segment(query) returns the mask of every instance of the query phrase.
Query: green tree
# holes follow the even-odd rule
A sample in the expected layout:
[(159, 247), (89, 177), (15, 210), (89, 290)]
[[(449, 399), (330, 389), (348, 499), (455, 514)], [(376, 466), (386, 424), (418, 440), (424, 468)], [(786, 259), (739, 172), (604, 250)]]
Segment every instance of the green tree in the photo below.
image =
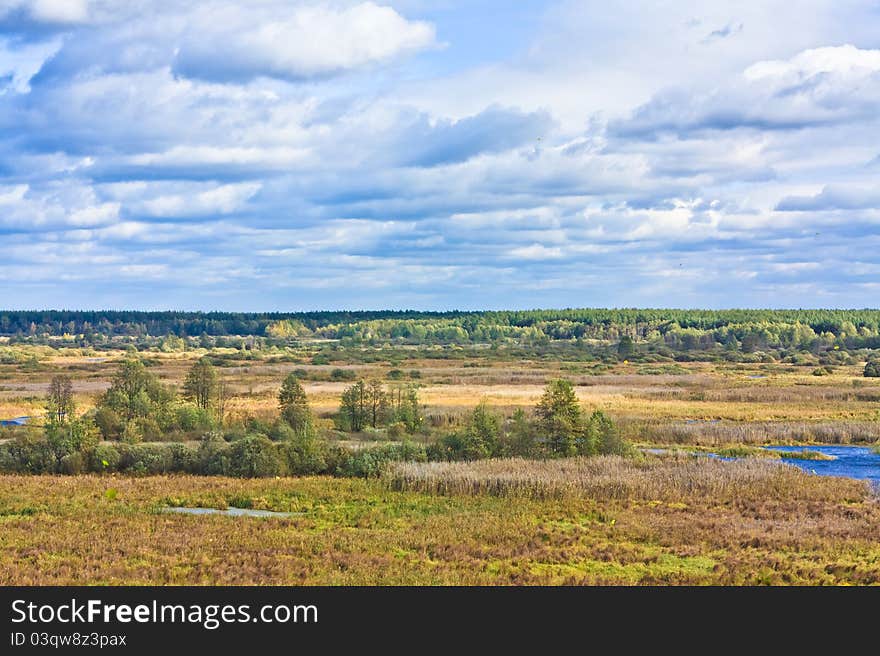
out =
[(500, 454), (500, 443), (501, 423), (499, 417), (490, 410), (484, 399), (474, 409), (469, 415), (464, 434), (464, 457), (471, 460), (495, 456)]
[(411, 434), (416, 432), (422, 427), (424, 420), (423, 416), (417, 388), (414, 386), (397, 386), (391, 390), (389, 397), (390, 401), (391, 415), (391, 422), (402, 422), (406, 428), (407, 432)]
[(388, 404), (388, 398), (381, 382), (377, 380), (372, 380), (366, 386), (366, 406), (368, 417), (368, 421), (373, 428), (377, 428), (386, 419)]
[(633, 340), (629, 335), (625, 335), (620, 338), (617, 349), (619, 358), (627, 358), (631, 356), (635, 353), (635, 345)]
[(110, 387), (99, 402), (96, 415), (96, 421), (107, 439), (123, 436), (128, 441), (136, 441), (144, 435), (157, 436), (162, 431), (173, 427), (175, 419), (172, 404), (174, 400), (174, 393), (159, 382), (155, 375), (149, 372), (138, 358), (128, 358), (121, 365), (113, 379)]
[(46, 438), (50, 448), (56, 460), (56, 467), (59, 471), (66, 459), (77, 454), (83, 457), (83, 462), (88, 454), (96, 448), (99, 442), (99, 433), (94, 423), (84, 418), (79, 419), (71, 419), (61, 424), (50, 424), (46, 430)]
[(557, 454), (565, 456), (573, 455), (576, 451), (576, 444), (581, 432), (581, 410), (571, 382), (564, 379), (557, 379), (549, 382), (536, 408), (540, 435), (545, 439), (550, 450)]
[(69, 376), (63, 375), (56, 375), (51, 379), (46, 402), (47, 419), (49, 424), (63, 425), (74, 419), (75, 403), (73, 393), (72, 381)]
[(218, 376), (212, 364), (208, 358), (201, 358), (191, 367), (186, 377), (183, 388), (184, 397), (192, 401), (200, 410), (209, 411), (214, 404), (218, 386)]
[(311, 423), (311, 414), (305, 392), (296, 374), (292, 372), (284, 380), (278, 398), (282, 419), (295, 431), (301, 431)]
[(279, 436), (283, 441), (281, 451), (286, 461), (288, 473), (292, 475), (311, 475), (323, 472), (327, 468), (326, 457), (326, 443), (318, 438), (310, 416), (298, 431), (283, 423)]
[(358, 432), (362, 430), (368, 422), (367, 395), (366, 384), (362, 380), (358, 382), (345, 390), (342, 394), (339, 413), (343, 424), (349, 431)]
[(512, 417), (504, 438), (503, 452), (507, 455), (529, 458), (539, 455), (539, 449), (535, 437), (535, 431), (522, 408), (517, 408)]
[(282, 471), (284, 464), (276, 447), (268, 438), (262, 435), (250, 435), (235, 441), (229, 446), (229, 474), (233, 476), (250, 478), (259, 477), (269, 477), (279, 475)]
[(137, 417), (146, 416), (150, 403), (150, 390), (155, 384), (155, 378), (149, 373), (141, 360), (134, 358), (127, 358), (122, 364), (112, 380), (110, 388), (105, 395), (104, 403), (113, 409), (121, 412), (125, 420), (129, 421)]
[(880, 377), (880, 360), (874, 360), (866, 363), (864, 370), (864, 377)]

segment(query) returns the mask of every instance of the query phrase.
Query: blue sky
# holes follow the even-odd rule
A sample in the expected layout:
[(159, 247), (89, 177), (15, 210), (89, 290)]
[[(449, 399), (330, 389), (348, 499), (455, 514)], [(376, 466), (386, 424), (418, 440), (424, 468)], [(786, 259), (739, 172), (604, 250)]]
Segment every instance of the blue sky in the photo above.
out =
[(754, 307), (877, 307), (880, 272), (880, 7), (878, 0), (772, 0), (725, 2), (574, 1), (402, 0), (398, 2), (242, 0), (0, 0), (0, 306), (7, 308), (103, 308), (265, 310), (364, 308), (468, 309), (597, 306)]

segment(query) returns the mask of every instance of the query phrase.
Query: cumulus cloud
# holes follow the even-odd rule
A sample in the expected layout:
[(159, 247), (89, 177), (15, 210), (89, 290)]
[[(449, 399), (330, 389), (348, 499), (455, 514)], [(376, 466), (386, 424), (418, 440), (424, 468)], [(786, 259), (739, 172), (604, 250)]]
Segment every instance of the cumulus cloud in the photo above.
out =
[(89, 0), (3, 0), (0, 4), (0, 17), (17, 17), (29, 19), (36, 23), (62, 24), (60, 25), (82, 23), (87, 21), (89, 16)]
[[(880, 51), (871, 47), (878, 20), (863, 0), (807, 0), (808, 11), (781, 0), (705, 5), (683, 2), (661, 9), (640, 0), (612, 12), (592, 0), (570, 0), (530, 9), (535, 20), (512, 24), (508, 13), (490, 17), (463, 2), (440, 10), (428, 3), (149, 0), (60, 2), (0, 1), (0, 228), (6, 248), (0, 267), (0, 289), (10, 305), (185, 307), (249, 309), (324, 307), (488, 307), (552, 305), (867, 305), (875, 293), (880, 205), (876, 183), (880, 121)], [(809, 265), (821, 251), (823, 267)], [(478, 26), (479, 39), (462, 24)]]
[(783, 198), (775, 208), (780, 211), (796, 211), (851, 210), (875, 208), (880, 209), (880, 186), (874, 184), (869, 186), (839, 185), (832, 185), (824, 187), (820, 193), (812, 196), (791, 196)]
[(196, 12), (182, 36), (173, 64), (175, 72), (191, 77), (224, 81), (267, 76), (296, 80), (333, 74), (391, 60), (396, 57), (434, 46), (435, 34), (432, 25), (422, 21), (408, 21), (392, 8), (366, 2), (345, 8), (314, 6), (295, 7), (291, 10), (264, 14), (244, 5), (208, 6)]
[(51, 81), (74, 73), (138, 71), (166, 66), (179, 76), (221, 82), (245, 81), (260, 77), (300, 80), (334, 75), (386, 63), (437, 46), (434, 27), (426, 21), (409, 20), (391, 7), (368, 2), (348, 3), (287, 2), (280, 0), (261, 0), (245, 3), (227, 0), (127, 3), (88, 2), (84, 0), (38, 0), (9, 4), (4, 18), (0, 18), (0, 30), (29, 39), (53, 30), (69, 35), (59, 53), (45, 65), (40, 78)]
[(656, 137), (663, 134), (683, 135), (738, 129), (769, 130), (789, 130), (843, 123), (861, 118), (874, 118), (880, 107), (880, 50), (861, 50), (850, 45), (807, 50), (790, 59), (758, 62), (746, 69), (741, 76), (725, 86), (704, 94), (681, 88), (667, 90), (637, 109), (629, 118), (615, 122), (613, 131), (623, 136)]

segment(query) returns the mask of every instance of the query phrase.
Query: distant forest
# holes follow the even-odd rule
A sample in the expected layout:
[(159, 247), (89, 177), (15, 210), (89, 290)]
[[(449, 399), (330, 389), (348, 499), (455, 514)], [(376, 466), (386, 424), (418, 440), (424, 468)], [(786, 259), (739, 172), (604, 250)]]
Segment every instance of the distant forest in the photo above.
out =
[(880, 349), (880, 310), (716, 310), (638, 309), (564, 309), (554, 310), (462, 312), (376, 311), (331, 311), (290, 313), (160, 312), (120, 311), (0, 311), (0, 334), (10, 342), (53, 344), (60, 340), (86, 346), (174, 338), (193, 344), (210, 345), (229, 342), (229, 338), (246, 338), (252, 343), (275, 345), (313, 339), (339, 340), (343, 343), (373, 345), (396, 344), (433, 345), (500, 344), (549, 344), (555, 342), (616, 344), (620, 355), (641, 344), (677, 351), (724, 350), (752, 353), (768, 349), (808, 351)]

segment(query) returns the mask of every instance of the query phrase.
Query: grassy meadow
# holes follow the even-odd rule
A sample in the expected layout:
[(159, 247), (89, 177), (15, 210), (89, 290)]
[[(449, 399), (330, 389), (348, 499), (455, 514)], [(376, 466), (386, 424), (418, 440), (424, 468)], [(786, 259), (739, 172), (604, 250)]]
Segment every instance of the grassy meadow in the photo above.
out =
[[(593, 584), (867, 584), (880, 582), (880, 507), (863, 484), (848, 480), (809, 476), (787, 465), (751, 462), (669, 462), (660, 459), (643, 463), (641, 470), (613, 460), (575, 466), (577, 483), (555, 470), (563, 464), (540, 465), (531, 473), (529, 463), (455, 463), (449, 471), (422, 471), (407, 464), (384, 480), (316, 477), (249, 480), (190, 476), (0, 476), (0, 584), (282, 584), (350, 585)], [(205, 507), (243, 506), (297, 513), (288, 519), (174, 515), (159, 510), (166, 505)], [(696, 486), (687, 484), (684, 474), (699, 476)]]

